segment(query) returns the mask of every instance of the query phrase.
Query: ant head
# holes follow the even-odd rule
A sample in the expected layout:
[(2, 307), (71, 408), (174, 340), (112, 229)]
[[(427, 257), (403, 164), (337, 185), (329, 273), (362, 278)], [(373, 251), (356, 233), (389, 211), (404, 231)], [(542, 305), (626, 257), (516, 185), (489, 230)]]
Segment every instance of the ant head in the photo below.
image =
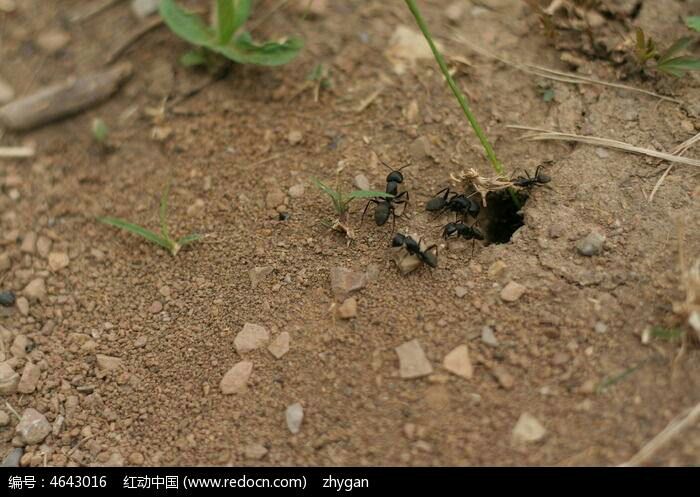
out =
[(383, 160), (380, 157), (379, 160), (387, 169), (391, 171), (387, 177), (386, 182), (402, 183), (404, 178), (403, 174), (401, 172), (404, 168), (408, 167), (412, 164), (407, 164), (398, 169), (394, 169)]
[(393, 238), (391, 243), (392, 247), (399, 247), (403, 245), (406, 240), (407, 237), (403, 234), (397, 233)]

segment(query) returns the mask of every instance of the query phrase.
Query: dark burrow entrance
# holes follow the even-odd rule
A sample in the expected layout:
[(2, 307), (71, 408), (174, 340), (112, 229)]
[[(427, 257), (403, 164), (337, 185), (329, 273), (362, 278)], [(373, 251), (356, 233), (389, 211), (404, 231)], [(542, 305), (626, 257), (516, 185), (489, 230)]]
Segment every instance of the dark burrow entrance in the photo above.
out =
[(495, 243), (500, 244), (509, 242), (512, 236), (518, 229), (524, 225), (523, 215), (521, 213), (524, 206), (528, 199), (528, 195), (526, 191), (522, 190), (513, 192), (519, 204), (519, 208), (507, 190), (502, 190), (494, 192), (489, 192), (486, 198), (487, 206), (482, 208), (478, 219), (487, 243)]

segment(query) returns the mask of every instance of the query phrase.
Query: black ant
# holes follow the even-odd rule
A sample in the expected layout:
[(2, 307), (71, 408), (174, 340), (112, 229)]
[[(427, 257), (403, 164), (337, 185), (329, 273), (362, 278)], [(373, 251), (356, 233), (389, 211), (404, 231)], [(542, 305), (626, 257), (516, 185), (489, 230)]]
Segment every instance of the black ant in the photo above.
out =
[[(420, 246), (421, 240), (417, 241), (412, 238), (412, 237), (398, 233), (393, 238), (391, 243), (392, 247), (399, 247), (404, 246), (409, 254), (417, 256), (422, 262), (433, 268), (437, 268), (438, 264), (438, 248), (435, 244), (428, 247), (424, 250), (421, 250)], [(434, 253), (430, 252), (434, 249)]]
[[(408, 193), (405, 191), (393, 197), (389, 198), (376, 197), (378, 198), (371, 198), (366, 205), (362, 215), (361, 222), (362, 223), (369, 205), (373, 203), (376, 204), (374, 215), (374, 219), (377, 226), (383, 226), (387, 221), (390, 215), (392, 216), (392, 233), (395, 227), (395, 221), (396, 217), (395, 210), (396, 205), (408, 203)], [(405, 200), (400, 199), (405, 196)]]
[(385, 162), (383, 160), (379, 159), (384, 166), (391, 171), (386, 178), (386, 183), (387, 183), (385, 192), (392, 195), (397, 196), (398, 192), (398, 188), (399, 184), (403, 183), (404, 177), (401, 171), (405, 168), (410, 166), (412, 164), (408, 164), (403, 166), (397, 170), (395, 170)]
[(447, 210), (460, 214), (464, 217), (469, 216), (476, 218), (480, 211), (480, 206), (478, 202), (469, 197), (464, 194), (460, 194), (451, 191), (449, 187), (440, 191), (430, 200), (426, 204), (426, 210), (433, 212), (438, 212), (438, 216)]
[(475, 242), (477, 240), (484, 240), (484, 235), (480, 230), (473, 226), (469, 226), (462, 222), (451, 222), (444, 226), (442, 236), (445, 240), (454, 235), (461, 237), (467, 240), (472, 240), (472, 251), (471, 256), (473, 257)]
[(530, 189), (537, 185), (542, 185), (551, 182), (551, 177), (541, 172), (543, 166), (539, 165), (536, 169), (534, 177), (530, 177), (529, 173), (525, 172), (527, 177), (519, 176), (512, 180), (513, 185), (523, 188)]
[(398, 193), (399, 184), (403, 183), (404, 177), (401, 171), (411, 165), (408, 164), (397, 170), (392, 169), (389, 165), (380, 159), (383, 165), (391, 171), (386, 179), (387, 186), (385, 192), (394, 196), (389, 198), (377, 197), (369, 200), (364, 209), (361, 222), (362, 223), (367, 210), (371, 203), (376, 204), (374, 215), (374, 219), (377, 226), (383, 226), (387, 221), (390, 215), (392, 216), (392, 233), (394, 229), (396, 216), (395, 211), (395, 205), (408, 204), (409, 200), (409, 195), (407, 191)]
[(461, 237), (467, 240), (484, 240), (484, 235), (480, 230), (474, 227), (471, 227), (462, 222), (451, 222), (444, 226), (442, 237), (446, 239), (454, 235)]

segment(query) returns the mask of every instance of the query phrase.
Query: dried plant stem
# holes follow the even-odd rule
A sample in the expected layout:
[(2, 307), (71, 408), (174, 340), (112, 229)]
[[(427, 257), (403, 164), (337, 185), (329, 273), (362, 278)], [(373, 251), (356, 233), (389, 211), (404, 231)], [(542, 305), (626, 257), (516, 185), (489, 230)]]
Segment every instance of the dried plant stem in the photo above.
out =
[(636, 146), (620, 141), (590, 136), (578, 135), (571, 133), (565, 133), (518, 125), (509, 125), (508, 128), (525, 130), (534, 132), (523, 137), (524, 139), (533, 140), (548, 140), (571, 141), (609, 148), (622, 150), (633, 153), (650, 156), (672, 162), (700, 167), (700, 160), (691, 159), (676, 155)]
[(685, 429), (689, 427), (700, 419), (700, 402), (688, 412), (677, 417), (668, 424), (666, 428), (645, 445), (638, 453), (626, 462), (620, 465), (624, 467), (633, 466), (638, 466), (648, 461), (657, 451)]
[(529, 74), (561, 82), (575, 84), (591, 84), (605, 86), (648, 95), (663, 100), (679, 104), (684, 105), (683, 101), (677, 99), (639, 88), (627, 85), (602, 80), (590, 77), (583, 76), (573, 73), (555, 70), (542, 66), (525, 63), (517, 63), (501, 57), (473, 44), (457, 33), (453, 38), (456, 42), (465, 45), (475, 52), (487, 57), (495, 59), (514, 68)]

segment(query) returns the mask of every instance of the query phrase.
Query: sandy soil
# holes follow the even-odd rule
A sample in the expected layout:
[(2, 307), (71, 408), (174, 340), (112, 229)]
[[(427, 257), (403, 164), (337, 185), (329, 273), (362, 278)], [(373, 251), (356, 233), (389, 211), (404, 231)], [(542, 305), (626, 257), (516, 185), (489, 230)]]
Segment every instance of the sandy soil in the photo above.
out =
[[(20, 375), (28, 362), (41, 370), (33, 393), (9, 393), (2, 398), (20, 414), (31, 407), (46, 417), (54, 430), (41, 442), (24, 447), (24, 465), (611, 465), (626, 461), (675, 417), (699, 401), (700, 371), (696, 350), (675, 363), (679, 342), (640, 338), (647, 327), (682, 327), (671, 305), (683, 298), (679, 284), (677, 219), (685, 219), (684, 244), (689, 255), (700, 253), (697, 171), (691, 165), (674, 168), (650, 204), (648, 196), (667, 163), (585, 145), (521, 141), (512, 123), (607, 137), (668, 151), (698, 132), (699, 76), (654, 81), (631, 76), (624, 83), (679, 98), (686, 106), (623, 90), (546, 81), (475, 53), (456, 41), (454, 33), (507, 58), (571, 70), (561, 55), (576, 56), (580, 73), (615, 81), (619, 70), (606, 61), (553, 48), (522, 1), (470, 1), (457, 24), (447, 22), (445, 1), (421, 2), (429, 24), (447, 52), (470, 62), (455, 74), (510, 173), (544, 164), (551, 183), (534, 189), (524, 208), (525, 224), (508, 244), (477, 245), (471, 259), (471, 242), (440, 241), (440, 229), (450, 218), (427, 216), (423, 204), (450, 183), (450, 174), (471, 166), (490, 175), (486, 160), (432, 60), (419, 61), (400, 76), (384, 53), (397, 26), (414, 26), (402, 3), (350, 1), (330, 2), (324, 15), (304, 19), (287, 8), (272, 15), (259, 29), (266, 34), (301, 33), (308, 44), (297, 61), (277, 69), (235, 66), (228, 76), (186, 99), (184, 95), (208, 78), (176, 63), (187, 46), (162, 27), (148, 34), (121, 57), (134, 63), (135, 75), (115, 97), (82, 115), (23, 134), (4, 133), (2, 145), (34, 143), (38, 154), (30, 160), (0, 160), (0, 250), (8, 262), (0, 270), (1, 287), (22, 297), (30, 280), (43, 279), (46, 294), (0, 311), (5, 361)], [(137, 26), (126, 2), (83, 23), (68, 18), (83, 2), (26, 0), (11, 14), (0, 14), (0, 75), (21, 94), (101, 66), (106, 55)], [(333, 217), (332, 204), (313, 187), (312, 176), (332, 182), (340, 162), (342, 183), (349, 189), (356, 174), (365, 174), (373, 188), (383, 189), (387, 172), (371, 150), (393, 165), (412, 163), (404, 171), (411, 202), (395, 228), (440, 244), (438, 269), (421, 268), (402, 278), (390, 256), (391, 227), (359, 222), (363, 203), (353, 204), (351, 220), (357, 238), (350, 245), (320, 222)], [(95, 222), (96, 215), (117, 215), (156, 229), (159, 192), (171, 179), (170, 226), (175, 234), (202, 233), (206, 238), (173, 257), (135, 237)], [(645, 1), (635, 22), (666, 43), (678, 35), (682, 15), (698, 14), (699, 2)], [(347, 320), (334, 317), (330, 272), (338, 266), (367, 274), (365, 286), (356, 292), (357, 316)], [(696, 426), (658, 452), (647, 464), (700, 464), (700, 427)], [(289, 351), (278, 359), (263, 346), (239, 354), (234, 340), (247, 322), (265, 327), (271, 339), (289, 333)], [(417, 339), (433, 371), (419, 378), (401, 378), (396, 346)], [(245, 392), (225, 395), (219, 385), (227, 371), (243, 359), (254, 364)], [(443, 368), (444, 356), (463, 343), (468, 346), (473, 375), (466, 379)], [(303, 85), (317, 63), (328, 65), (333, 88), (320, 90), (318, 103)], [(575, 244), (594, 229), (607, 237), (601, 255), (580, 256)], [(69, 33), (67, 45), (52, 54), (36, 42), (38, 34), (50, 29)], [(0, 429), (0, 456), (23, 444), (15, 435), (16, 417), (6, 408), (10, 424)], [(523, 443), (513, 433), (525, 412), (546, 430)], [(111, 128), (109, 151), (93, 143), (89, 124), (98, 116)], [(303, 405), (304, 418), (298, 434), (289, 433), (284, 411), (294, 402)], [(500, 292), (512, 281), (526, 288), (514, 302), (504, 301)], [(49, 253), (67, 253), (69, 266), (51, 270)], [(253, 288), (250, 271), (270, 267)], [(494, 333), (495, 346), (481, 338), (486, 326)], [(545, 103), (541, 88), (553, 88), (554, 100)], [(277, 2), (260, 2), (258, 16)]]

